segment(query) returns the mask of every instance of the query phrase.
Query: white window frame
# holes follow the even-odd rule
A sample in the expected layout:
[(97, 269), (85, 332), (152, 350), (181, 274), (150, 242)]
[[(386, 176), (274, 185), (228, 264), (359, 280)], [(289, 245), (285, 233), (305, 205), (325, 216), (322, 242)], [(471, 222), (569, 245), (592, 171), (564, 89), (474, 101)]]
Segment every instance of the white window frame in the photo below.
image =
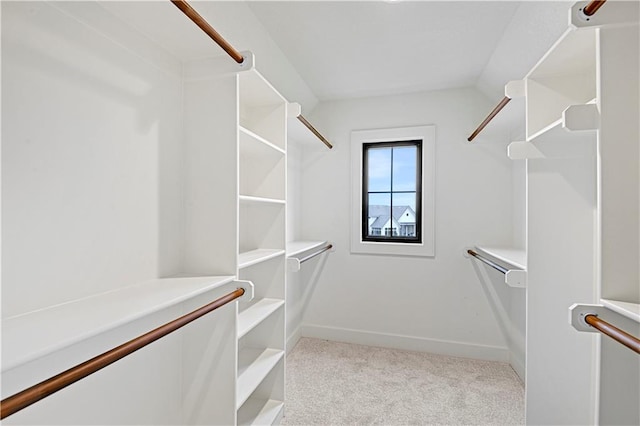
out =
[[(351, 219), (351, 253), (382, 254), (430, 257), (435, 256), (435, 125), (430, 125), (423, 126), (351, 131), (351, 170), (352, 174)], [(422, 140), (422, 205), (420, 210), (422, 222), (422, 243), (385, 242), (363, 241), (362, 230), (362, 205), (363, 143), (405, 141)]]

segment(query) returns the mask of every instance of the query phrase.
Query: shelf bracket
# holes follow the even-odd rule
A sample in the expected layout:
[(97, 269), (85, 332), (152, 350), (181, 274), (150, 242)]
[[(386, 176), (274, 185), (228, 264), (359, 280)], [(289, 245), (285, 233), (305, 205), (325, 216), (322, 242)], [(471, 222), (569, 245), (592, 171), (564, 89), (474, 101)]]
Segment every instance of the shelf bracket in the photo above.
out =
[(183, 65), (183, 76), (186, 81), (203, 80), (210, 79), (225, 75), (234, 74), (240, 72), (249, 71), (255, 69), (255, 59), (254, 54), (249, 50), (240, 52), (244, 59), (240, 65), (234, 61), (230, 61), (226, 55), (222, 55), (201, 60), (186, 61)]
[(515, 288), (526, 288), (526, 278), (527, 272), (524, 270), (517, 270), (508, 270), (505, 275), (505, 283), (509, 286)]
[(506, 96), (512, 99), (517, 98), (521, 98), (526, 96), (525, 87), (525, 80), (513, 80), (515, 81), (510, 81), (505, 85), (504, 92)]
[(562, 122), (563, 128), (572, 131), (597, 130), (599, 128), (600, 120), (600, 115), (596, 104), (587, 104), (583, 105), (573, 105), (564, 110), (562, 114)]
[(301, 263), (299, 259), (294, 257), (289, 257), (291, 258), (287, 258), (288, 270), (292, 272), (296, 272), (300, 270), (301, 268)]
[(585, 322), (585, 317), (590, 314), (599, 316), (607, 313), (608, 309), (602, 305), (596, 304), (573, 304), (569, 309), (569, 324), (578, 331), (583, 332), (587, 332), (598, 333), (598, 330), (592, 327)]
[(637, 18), (640, 11), (640, 3), (635, 1), (625, 1), (615, 2), (611, 1), (604, 5), (594, 14), (590, 16), (585, 15), (583, 8), (590, 2), (582, 1), (574, 4), (569, 11), (569, 25), (575, 28), (594, 27), (598, 27), (608, 25), (615, 25), (637, 23)]
[(253, 300), (255, 294), (255, 290), (254, 285), (252, 281), (246, 280), (235, 280), (234, 279), (233, 284), (239, 287), (244, 288), (245, 292), (242, 298), (246, 302)]

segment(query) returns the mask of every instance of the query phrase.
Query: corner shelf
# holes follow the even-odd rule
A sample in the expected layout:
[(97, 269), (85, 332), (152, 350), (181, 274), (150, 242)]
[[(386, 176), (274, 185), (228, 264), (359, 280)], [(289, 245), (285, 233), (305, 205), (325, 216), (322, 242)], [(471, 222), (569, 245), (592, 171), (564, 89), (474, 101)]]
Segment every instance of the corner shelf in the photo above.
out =
[(526, 250), (509, 247), (497, 247), (475, 246), (476, 251), (482, 256), (505, 266), (507, 270), (505, 274), (505, 282), (508, 286), (516, 288), (526, 288)]

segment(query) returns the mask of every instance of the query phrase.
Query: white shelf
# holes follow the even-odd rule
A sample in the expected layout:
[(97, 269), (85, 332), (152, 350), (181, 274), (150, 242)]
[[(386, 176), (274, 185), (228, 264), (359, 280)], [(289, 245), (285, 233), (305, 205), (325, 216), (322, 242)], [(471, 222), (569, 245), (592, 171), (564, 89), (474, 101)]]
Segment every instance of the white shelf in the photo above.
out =
[(526, 131), (528, 141), (559, 119), (566, 108), (572, 105), (587, 103), (596, 96), (596, 60), (597, 32), (592, 29), (578, 31), (569, 28), (565, 33), (531, 71), (526, 77), (527, 127)]
[(602, 305), (613, 311), (634, 321), (640, 324), (640, 304), (636, 303), (624, 302), (614, 300), (606, 299), (601, 299)]
[(238, 257), (238, 269), (242, 269), (268, 260), (285, 254), (285, 250), (279, 249), (257, 249), (246, 252), (240, 253)]
[(245, 195), (239, 195), (239, 199), (241, 203), (252, 204), (267, 204), (284, 205), (286, 200), (272, 198), (260, 197)]
[(238, 425), (270, 425), (274, 424), (282, 417), (284, 405), (283, 401), (273, 400), (263, 400), (255, 398), (249, 398), (243, 405), (238, 413)]
[(510, 159), (531, 159), (572, 158), (590, 156), (596, 156), (596, 144), (597, 132), (571, 131), (566, 129), (563, 124), (563, 120), (559, 119), (535, 134), (527, 141), (512, 142), (508, 147), (507, 154)]
[(239, 313), (238, 324), (238, 338), (241, 338), (282, 306), (284, 305), (284, 300), (278, 299), (265, 298), (243, 311)]
[(505, 283), (511, 287), (522, 288), (526, 287), (526, 250), (509, 247), (497, 247), (475, 246), (476, 252), (483, 257), (496, 261), (506, 267), (507, 271), (505, 274)]
[(239, 122), (240, 126), (280, 149), (285, 150), (286, 144), (286, 100), (255, 70), (239, 73), (240, 84), (239, 89), (240, 111)]
[(286, 244), (286, 253), (287, 257), (295, 256), (319, 247), (327, 245), (327, 241), (292, 241), (287, 243)]
[(266, 156), (273, 156), (278, 159), (285, 155), (285, 151), (281, 148), (268, 141), (250, 130), (242, 126), (239, 126), (240, 148), (241, 155), (257, 157), (262, 158)]
[(526, 270), (526, 252), (524, 249), (520, 249), (508, 247), (497, 247), (475, 246), (478, 252), (487, 256), (492, 257), (509, 266), (509, 269), (517, 269)]
[(240, 102), (245, 105), (258, 108), (283, 104), (287, 103), (285, 99), (257, 70), (253, 70), (239, 74), (240, 80)]
[(240, 350), (239, 354), (238, 365), (237, 396), (237, 407), (240, 408), (262, 381), (271, 371), (284, 355), (284, 351), (270, 348), (262, 349), (245, 348)]
[(234, 281), (234, 276), (212, 276), (210, 277), (193, 277), (167, 278), (150, 281), (67, 303), (2, 320), (2, 371), (7, 370), (105, 332), (184, 301)]

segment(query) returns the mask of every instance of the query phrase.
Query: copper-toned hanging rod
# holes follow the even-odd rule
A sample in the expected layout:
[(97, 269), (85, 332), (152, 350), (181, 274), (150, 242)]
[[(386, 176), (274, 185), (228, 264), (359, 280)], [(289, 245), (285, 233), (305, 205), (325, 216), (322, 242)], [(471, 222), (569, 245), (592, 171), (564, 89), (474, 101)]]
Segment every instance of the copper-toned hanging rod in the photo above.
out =
[(597, 315), (589, 314), (584, 317), (585, 322), (599, 331), (634, 351), (635, 352), (640, 354), (640, 340), (637, 338), (601, 319)]
[(299, 121), (303, 123), (308, 129), (326, 145), (329, 149), (333, 149), (333, 145), (316, 130), (302, 115), (298, 115), (297, 117)]
[(90, 375), (161, 338), (191, 322), (228, 303), (242, 296), (245, 292), (244, 288), (239, 288), (206, 305), (123, 344), (74, 367), (5, 399), (0, 402), (1, 413), (0, 419), (3, 419)]
[(500, 102), (477, 128), (468, 138), (468, 141), (471, 142), (486, 126), (506, 105), (512, 98), (505, 96)]
[(599, 9), (599, 8), (603, 6), (606, 1), (607, 0), (593, 0), (588, 5), (584, 7), (583, 12), (586, 16), (591, 16), (596, 13)]
[(212, 39), (228, 54), (239, 64), (242, 64), (244, 60), (243, 56), (220, 35), (207, 21), (184, 0), (170, 0), (177, 7), (192, 21)]

